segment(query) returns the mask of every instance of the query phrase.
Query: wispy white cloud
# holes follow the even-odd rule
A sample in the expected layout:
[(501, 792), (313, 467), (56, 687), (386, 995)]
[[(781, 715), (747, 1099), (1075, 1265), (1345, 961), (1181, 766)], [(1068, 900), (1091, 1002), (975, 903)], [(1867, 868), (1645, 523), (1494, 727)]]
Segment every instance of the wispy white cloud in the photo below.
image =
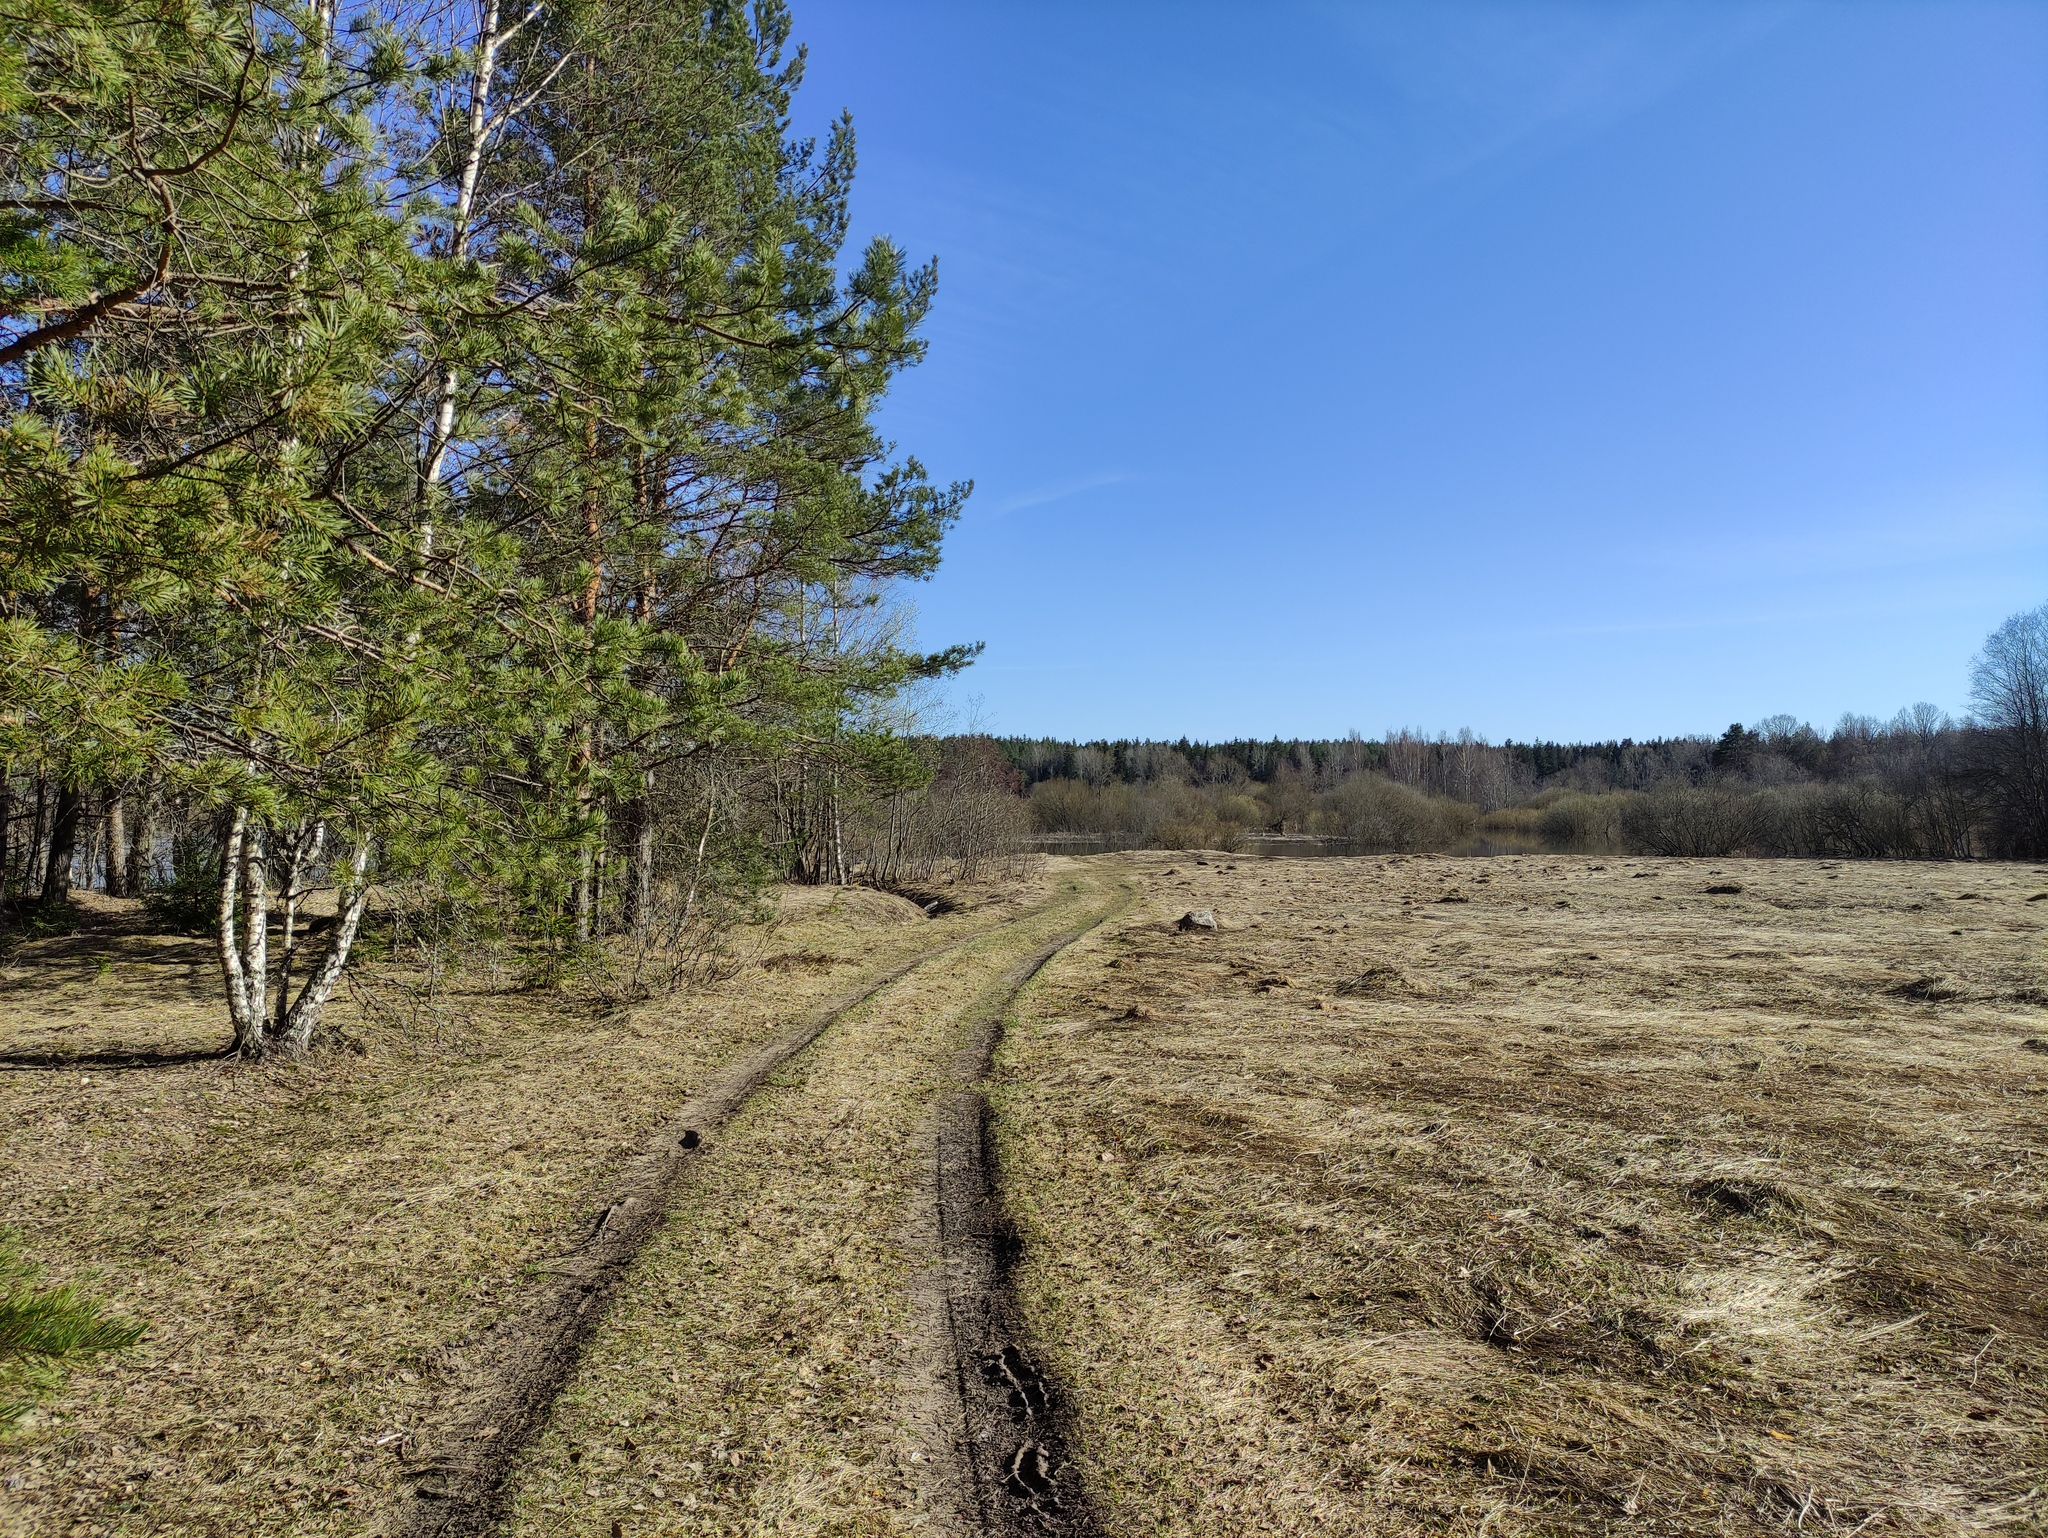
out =
[(1646, 4), (1528, 4), (1521, 0), (1480, 0), (1453, 8), (1410, 2), (1383, 5), (1325, 4), (1317, 9), (1357, 51), (1372, 108), (1351, 128), (1369, 143), (1395, 134), (1410, 173), (1426, 183), (1447, 179), (1535, 146), (1555, 147), (1607, 129), (1685, 86), (1720, 61), (1762, 40), (1797, 17), (1803, 8), (1796, 0), (1704, 7), (1664, 0)]
[(1124, 471), (1104, 471), (1043, 484), (995, 501), (992, 505), (978, 510), (983, 519), (1001, 518), (1022, 510), (1045, 505), (1106, 486), (1128, 483), (1136, 478)]

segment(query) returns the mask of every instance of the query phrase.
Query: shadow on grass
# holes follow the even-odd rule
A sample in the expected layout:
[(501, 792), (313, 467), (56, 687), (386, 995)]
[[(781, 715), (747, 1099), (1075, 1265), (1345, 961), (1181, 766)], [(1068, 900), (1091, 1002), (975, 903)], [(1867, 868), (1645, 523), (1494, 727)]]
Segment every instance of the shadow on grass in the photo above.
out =
[(231, 1041), (219, 1047), (181, 1050), (112, 1050), (97, 1052), (28, 1052), (0, 1053), (0, 1071), (87, 1069), (114, 1071), (171, 1067), (226, 1059), (234, 1053)]

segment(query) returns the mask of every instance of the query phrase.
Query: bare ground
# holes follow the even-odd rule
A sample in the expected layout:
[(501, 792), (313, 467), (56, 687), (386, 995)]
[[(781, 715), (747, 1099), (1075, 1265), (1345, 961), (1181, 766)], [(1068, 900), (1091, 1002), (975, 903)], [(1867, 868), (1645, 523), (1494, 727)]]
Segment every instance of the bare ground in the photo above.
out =
[[(1008, 1198), (1026, 1241), (1020, 1292), (1053, 1367), (1071, 1389), (1087, 1479), (1114, 1533), (2042, 1533), (2048, 1505), (2048, 1297), (2040, 1268), (2048, 1242), (2048, 1031), (2048, 873), (2029, 868), (1521, 858), (1267, 861), (1137, 855), (1148, 910), (1048, 981), (1000, 1056), (996, 1103)], [(1222, 932), (1176, 932), (1171, 919), (1214, 907)]]

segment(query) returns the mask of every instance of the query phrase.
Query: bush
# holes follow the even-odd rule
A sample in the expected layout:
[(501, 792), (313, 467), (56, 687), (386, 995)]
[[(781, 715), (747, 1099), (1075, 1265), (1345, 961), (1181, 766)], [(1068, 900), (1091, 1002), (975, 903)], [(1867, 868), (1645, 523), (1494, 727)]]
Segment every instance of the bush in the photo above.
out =
[(1326, 796), (1318, 820), (1320, 830), (1351, 841), (1367, 852), (1408, 852), (1444, 849), (1470, 833), (1477, 816), (1476, 809), (1468, 804), (1428, 796), (1371, 772), (1351, 776)]
[(1760, 847), (1767, 853), (1810, 858), (1880, 858), (1909, 856), (1920, 852), (1907, 806), (1874, 780), (1866, 779), (1846, 784), (1820, 784), (1785, 788), (1758, 796), (1756, 837)]
[(1613, 852), (1621, 847), (1623, 813), (1635, 795), (1628, 792), (1593, 794), (1570, 792), (1556, 798), (1541, 812), (1536, 828), (1546, 843), (1560, 849), (1590, 853)]
[(210, 933), (216, 926), (220, 901), (220, 840), (212, 828), (183, 829), (173, 837), (170, 879), (154, 882), (141, 894), (144, 907), (153, 922), (165, 929), (186, 933)]
[(1754, 798), (1723, 787), (1666, 786), (1631, 798), (1620, 811), (1619, 824), (1623, 842), (1634, 852), (1677, 857), (1723, 857), (1750, 846), (1757, 834), (1758, 820)]

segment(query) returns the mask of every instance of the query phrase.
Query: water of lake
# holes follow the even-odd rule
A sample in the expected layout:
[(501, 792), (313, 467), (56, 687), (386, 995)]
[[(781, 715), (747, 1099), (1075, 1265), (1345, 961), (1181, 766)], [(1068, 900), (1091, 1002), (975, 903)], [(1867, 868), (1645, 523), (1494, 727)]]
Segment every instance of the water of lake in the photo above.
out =
[[(1236, 854), (1242, 857), (1283, 858), (1354, 857), (1370, 852), (1345, 840), (1300, 837), (1246, 836)], [(1494, 833), (1476, 834), (1442, 853), (1462, 857), (1486, 857), (1554, 853), (1539, 839), (1519, 839)], [(1077, 835), (1041, 835), (1030, 840), (1032, 847), (1047, 853), (1082, 855), (1107, 852), (1129, 846), (1101, 836)]]

